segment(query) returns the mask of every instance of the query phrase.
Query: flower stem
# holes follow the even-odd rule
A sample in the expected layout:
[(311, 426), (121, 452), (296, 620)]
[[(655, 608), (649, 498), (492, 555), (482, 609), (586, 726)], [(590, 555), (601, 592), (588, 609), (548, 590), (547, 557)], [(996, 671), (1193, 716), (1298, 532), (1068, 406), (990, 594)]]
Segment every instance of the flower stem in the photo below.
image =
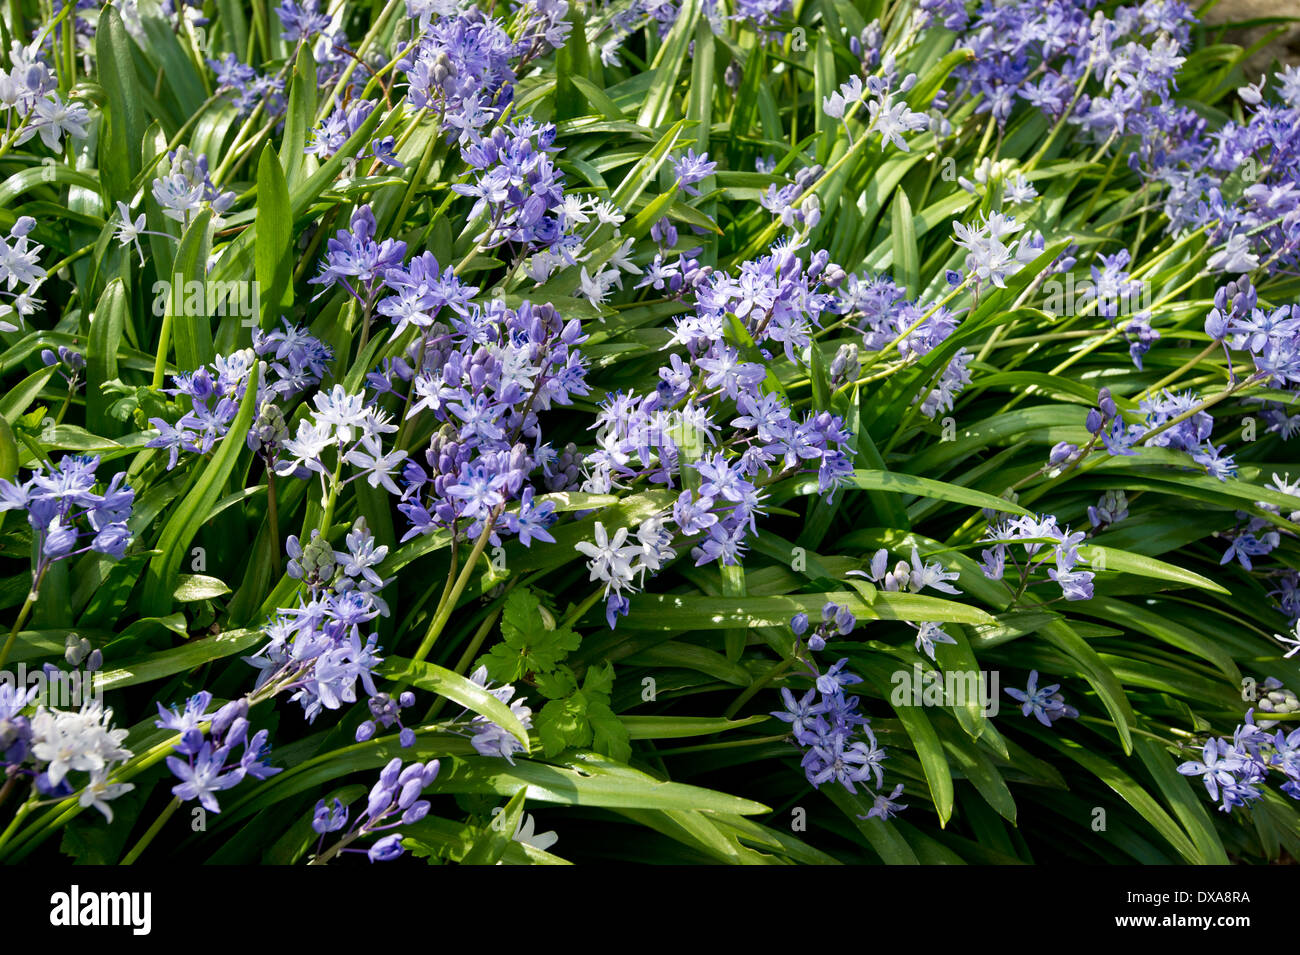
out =
[(9, 825), (0, 836), (0, 849), (6, 845), (17, 830), (23, 820), (30, 812), (35, 805), (29, 800), (19, 807)]
[(277, 490), (274, 469), (268, 466), (267, 470), (268, 484), (268, 519), (272, 542), (272, 556), (274, 579), (278, 579), (281, 574), (281, 547), (278, 523), (278, 511)]
[(137, 843), (123, 859), (121, 864), (128, 866), (133, 864), (153, 840), (165, 824), (182, 804), (180, 798), (174, 796)]
[(18, 634), (27, 620), (39, 597), (39, 589), (48, 568), (48, 564), (42, 568), (26, 598), (17, 618), (0, 653), (0, 667), (3, 667), (11, 652)]
[(491, 515), (449, 592), (445, 593), (426, 634), (418, 650), (412, 659), (416, 662), (422, 662), (428, 655), (438, 637), (447, 624), (459, 598), (467, 585), (479, 558), (485, 549), (499, 513), (499, 509)]

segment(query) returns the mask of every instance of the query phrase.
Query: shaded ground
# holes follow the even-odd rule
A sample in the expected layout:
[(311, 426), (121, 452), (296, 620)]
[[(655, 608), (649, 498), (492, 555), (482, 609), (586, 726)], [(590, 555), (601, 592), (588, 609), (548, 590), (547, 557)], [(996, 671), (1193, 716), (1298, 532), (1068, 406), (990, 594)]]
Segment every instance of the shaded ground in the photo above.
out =
[[(1222, 0), (1203, 17), (1207, 24), (1220, 24), (1269, 17), (1289, 16), (1300, 17), (1300, 0)], [(1300, 65), (1300, 22), (1285, 27), (1285, 32), (1247, 60), (1245, 69), (1247, 77), (1252, 82), (1275, 65), (1275, 61), (1282, 65)], [(1248, 47), (1257, 42), (1278, 26), (1263, 26), (1229, 32), (1224, 40)]]

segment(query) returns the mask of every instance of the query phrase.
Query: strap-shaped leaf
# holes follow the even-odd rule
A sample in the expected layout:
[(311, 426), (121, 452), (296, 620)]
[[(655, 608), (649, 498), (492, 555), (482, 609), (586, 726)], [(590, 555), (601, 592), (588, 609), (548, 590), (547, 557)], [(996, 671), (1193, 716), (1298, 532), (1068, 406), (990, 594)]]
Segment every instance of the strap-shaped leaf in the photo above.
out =
[(254, 415), (262, 371), (260, 367), (254, 369), (237, 413), (226, 435), (218, 444), (210, 460), (199, 466), (195, 482), (165, 526), (156, 546), (160, 553), (152, 559), (145, 572), (141, 604), (145, 615), (162, 616), (171, 610), (180, 565), (200, 528), (207, 520), (237, 462)]

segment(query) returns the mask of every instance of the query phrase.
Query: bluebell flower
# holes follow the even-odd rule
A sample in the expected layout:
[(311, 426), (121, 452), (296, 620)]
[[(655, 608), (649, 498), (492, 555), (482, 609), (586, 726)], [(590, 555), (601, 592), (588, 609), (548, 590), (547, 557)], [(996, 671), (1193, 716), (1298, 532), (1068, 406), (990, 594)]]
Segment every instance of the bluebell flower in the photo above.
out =
[(1049, 727), (1060, 718), (1077, 718), (1078, 711), (1064, 703), (1064, 697), (1058, 692), (1060, 684), (1054, 684), (1044, 687), (1038, 687), (1038, 673), (1035, 669), (1030, 674), (1025, 690), (1007, 687), (1004, 692), (1022, 704), (1022, 714), (1027, 717), (1032, 715), (1045, 726)]

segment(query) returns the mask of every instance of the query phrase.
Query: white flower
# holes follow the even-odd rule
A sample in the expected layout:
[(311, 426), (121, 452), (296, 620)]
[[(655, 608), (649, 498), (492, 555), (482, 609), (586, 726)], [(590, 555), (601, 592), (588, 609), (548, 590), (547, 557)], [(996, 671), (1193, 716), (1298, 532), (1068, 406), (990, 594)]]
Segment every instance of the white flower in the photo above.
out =
[(124, 246), (134, 244), (140, 255), (140, 260), (142, 267), (145, 263), (142, 249), (139, 242), (139, 236), (145, 227), (146, 217), (143, 213), (133, 220), (130, 215), (130, 210), (126, 203), (117, 200), (117, 206), (121, 221), (116, 231), (115, 236), (119, 243)]
[(1274, 634), (1275, 639), (1284, 644), (1292, 644), (1292, 648), (1283, 655), (1283, 659), (1288, 659), (1300, 652), (1300, 620), (1296, 620), (1294, 631), (1294, 636)]
[(55, 94), (51, 94), (51, 98), (38, 99), (35, 105), (35, 116), (32, 125), (19, 140), (24, 141), (34, 131), (38, 132), (44, 144), (50, 149), (57, 152), (60, 147), (61, 134), (66, 133), (76, 139), (85, 139), (87, 134), (86, 128), (90, 118), (87, 110), (78, 103), (65, 103)]
[(1029, 202), (1038, 195), (1036, 190), (1025, 178), (1021, 173), (1015, 172), (1006, 179), (1004, 185), (1004, 199), (1010, 204), (1021, 204)]
[(598, 271), (595, 277), (590, 276), (584, 266), (580, 270), (580, 294), (586, 297), (593, 306), (597, 306), (603, 303), (608, 294), (608, 287), (604, 280), (604, 273)]
[(530, 814), (525, 814), (521, 820), (513, 836), (513, 840), (530, 846), (539, 850), (546, 851), (558, 841), (558, 834), (553, 831), (539, 833), (535, 833), (535, 818)]
[(929, 119), (925, 114), (911, 111), (904, 101), (889, 106), (889, 96), (879, 100), (868, 101), (868, 110), (872, 117), (871, 130), (881, 135), (881, 147), (883, 151), (887, 142), (891, 142), (903, 151), (909, 151), (908, 146), (901, 136), (903, 132), (918, 131), (929, 126)]
[(631, 562), (641, 554), (641, 548), (635, 545), (627, 546), (628, 528), (618, 528), (611, 539), (603, 525), (598, 521), (594, 527), (594, 542), (580, 541), (575, 544), (575, 549), (589, 558), (590, 580), (605, 582), (607, 596), (611, 590), (617, 593), (632, 583), (635, 573)]
[(830, 117), (843, 120), (847, 112), (851, 111), (852, 105), (861, 99), (863, 92), (863, 85), (860, 76), (853, 76), (850, 80), (843, 84), (838, 91), (823, 99), (822, 106), (824, 112)]
[(564, 196), (562, 207), (562, 215), (568, 224), (585, 224), (590, 222), (590, 218), (584, 207), (584, 198), (578, 195), (570, 194)]
[(108, 783), (104, 771), (92, 773), (90, 780), (80, 795), (78, 801), (81, 808), (92, 807), (101, 812), (110, 824), (113, 820), (113, 814), (108, 801), (134, 789), (134, 784), (126, 783)]
[(1224, 248), (1210, 256), (1206, 266), (1212, 271), (1221, 271), (1233, 273), (1243, 273), (1252, 271), (1259, 266), (1258, 256), (1251, 252), (1247, 235), (1240, 233), (1236, 233), (1230, 237)]
[(394, 482), (392, 476), (400, 464), (408, 456), (406, 451), (398, 450), (385, 454), (378, 438), (365, 434), (357, 448), (351, 450), (345, 456), (346, 461), (359, 469), (366, 477), (367, 481), (371, 487), (377, 487), (381, 485), (392, 494), (401, 496), (401, 490)]
[(353, 429), (362, 426), (366, 413), (364, 396), (360, 394), (349, 394), (340, 384), (336, 384), (329, 393), (318, 393), (313, 399), (317, 409), (314, 416), (318, 424), (329, 424), (335, 426), (338, 442), (349, 443), (353, 437)]
[(957, 594), (962, 593), (946, 581), (955, 580), (960, 576), (957, 572), (946, 572), (941, 563), (921, 563), (917, 548), (913, 547), (911, 555), (912, 568), (909, 577), (910, 588), (912, 592), (919, 592), (927, 586), (939, 591), (951, 594)]
[(85, 771), (93, 774), (106, 772), (112, 763), (130, 758), (132, 753), (120, 745), (127, 735), (127, 730), (110, 729), (112, 713), (96, 701), (89, 701), (78, 711), (64, 711), (39, 707), (31, 721), (32, 737), (32, 754), (39, 763), (46, 763), (45, 769), (51, 786), (58, 786), (70, 771)]
[(605, 224), (610, 224), (614, 226), (617, 234), (617, 227), (625, 221), (625, 215), (614, 205), (602, 200), (596, 203), (593, 208), (599, 222)]
[(634, 570), (641, 572), (643, 583), (646, 570), (656, 572), (677, 554), (671, 547), (672, 533), (665, 528), (663, 518), (650, 518), (642, 523), (637, 532), (639, 562)]
[(38, 264), (39, 253), (44, 249), (43, 245), (29, 242), (27, 234), (10, 234), (8, 241), (0, 238), (0, 279), (10, 291), (20, 284), (29, 285), (45, 280), (46, 273)]

